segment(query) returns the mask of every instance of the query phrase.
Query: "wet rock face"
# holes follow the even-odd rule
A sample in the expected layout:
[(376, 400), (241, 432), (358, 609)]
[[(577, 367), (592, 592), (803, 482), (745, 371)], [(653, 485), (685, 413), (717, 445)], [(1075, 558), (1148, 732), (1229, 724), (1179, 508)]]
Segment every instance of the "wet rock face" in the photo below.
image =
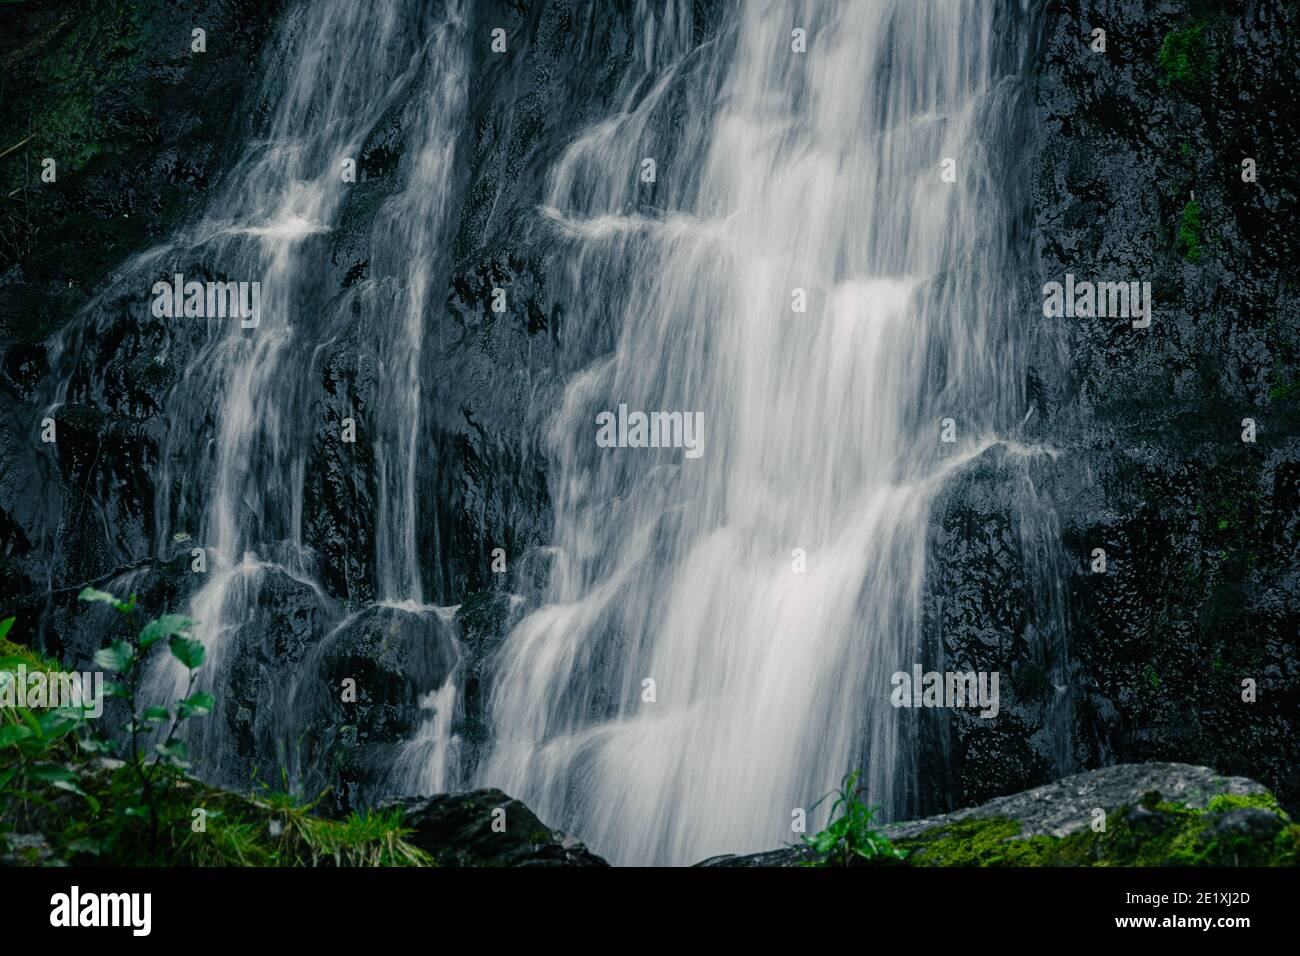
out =
[[(165, 489), (172, 514), (199, 514), (206, 488), (170, 483), (159, 451), (167, 434), (170, 390), (206, 335), (200, 324), (156, 321), (139, 301), (90, 300), (105, 288), (105, 274), (197, 213), (214, 180), (237, 158), (267, 105), (256, 81), (282, 5), (233, 2), (183, 3), (157, 15), (140, 5), (43, 7), (4, 34), (6, 73), (35, 77), (76, 45), (90, 50), (130, 42), (133, 52), (109, 72), (77, 60), (60, 80), (59, 95), (96, 106), (79, 139), (95, 144), (32, 201), (44, 226), (20, 262), (0, 261), (0, 444), (7, 462), (0, 479), (0, 578), (6, 605), (20, 612), (19, 628), (57, 652), (99, 639), (73, 598), (84, 583), (125, 587), (124, 573), (176, 549), (156, 538), (155, 510)], [(517, 39), (506, 57), (475, 48), (459, 165), (461, 207), (451, 215), (445, 308), (427, 315), (422, 381), (427, 382), (419, 470), (418, 550), (426, 600), (448, 606), (486, 589), (515, 588), (516, 571), (550, 535), (542, 423), (560, 396), (566, 371), (587, 362), (593, 342), (563, 342), (564, 296), (551, 280), (551, 238), (537, 223), (545, 167), (590, 117), (611, 110), (619, 79), (633, 57), (632, 10), (556, 0), (540, 4), (472, 4), (473, 31), (504, 25)], [(293, 404), (303, 412), (299, 439), (311, 447), (303, 484), (303, 541), (317, 555), (320, 582), (330, 598), (356, 607), (374, 599), (376, 482), (372, 450), (364, 441), (344, 446), (337, 440), (342, 419), (353, 416), (364, 435), (375, 412), (378, 368), (364, 328), (342, 326), (317, 355)], [(363, 145), (340, 225), (321, 246), (322, 284), (311, 292), (311, 314), (328, 315), (369, 271), (370, 236), (378, 209), (400, 187), (407, 115), (399, 102)], [(63, 381), (56, 447), (39, 442), (39, 421)], [(211, 432), (219, 409), (215, 397), (209, 408), (185, 409), (186, 427)], [(165, 606), (148, 606), (151, 613), (177, 608), (199, 582), (180, 574)], [(47, 354), (49, 336), (85, 307), (59, 355)], [(189, 52), (191, 18), (209, 32), (207, 57)], [(508, 555), (509, 576), (489, 572), (494, 547)], [(491, 289), (504, 288), (510, 306), (504, 314), (490, 308)], [(183, 270), (193, 278), (211, 278), (196, 261)], [(183, 160), (191, 174), (171, 178), (170, 168)], [(84, 210), (102, 210), (88, 232)], [(575, 34), (593, 38), (589, 46), (568, 42)], [(93, 256), (68, 249), (93, 242)], [(143, 201), (164, 182), (163, 197)]]
[[(1279, 2), (1127, 4), (1113, 0), (1054, 0), (1046, 7), (1036, 92), (1039, 120), (1034, 198), (1041, 284), (1072, 274), (1081, 279), (1151, 282), (1155, 309), (1150, 328), (1135, 329), (1123, 318), (1040, 319), (1030, 298), (1024, 333), (1043, 339), (1031, 376), (1032, 438), (1062, 452), (1030, 477), (1057, 515), (1068, 589), (1061, 602), (1066, 643), (1043, 641), (1042, 620), (1022, 588), (1035, 561), (1034, 535), (1022, 536), (1023, 500), (1008, 492), (1016, 473), (964, 477), (937, 507), (927, 601), (928, 650), (962, 666), (1003, 670), (1004, 714), (986, 727), (957, 716), (930, 736), (938, 745), (929, 777), (948, 780), (953, 807), (1045, 781), (1067, 770), (1117, 761), (1184, 760), (1256, 777), (1293, 808), (1300, 797), (1300, 683), (1297, 547), (1300, 542), (1300, 257), (1296, 182), (1289, 157), (1300, 136), (1293, 100), (1300, 12)], [(1066, 754), (1055, 753), (1044, 728), (1063, 713), (1046, 705), (1043, 677), (1068, 685)], [(1089, 47), (1096, 28), (1107, 31), (1104, 53)], [(1256, 441), (1242, 441), (1246, 417), (1256, 422)], [(1256, 181), (1242, 181), (1245, 159), (1254, 159)], [(1242, 701), (1245, 679), (1257, 687), (1255, 703)], [(1105, 572), (1093, 571), (1097, 548), (1105, 550)]]
[[(414, 735), (421, 718), (420, 699), (442, 685), (461, 658), (452, 623), (431, 612), (373, 605), (317, 631), (300, 663), (278, 671), (288, 696), (266, 711), (278, 715), (277, 742), (290, 746), (295, 782), (307, 792), (318, 793), (327, 786), (332, 790), (327, 803), (339, 811), (370, 804), (385, 791), (400, 745)], [(262, 740), (256, 753), (268, 754), (277, 740)]]
[[(1095, 699), (1114, 705), (1114, 756), (1121, 760), (1179, 759), (1250, 775), (1276, 791), (1285, 804), (1300, 798), (1297, 774), (1300, 660), (1295, 528), (1300, 516), (1300, 403), (1296, 388), (1300, 319), (1298, 197), (1284, 158), (1300, 137), (1300, 120), (1292, 106), (1300, 12), (1292, 5), (1258, 1), (1224, 13), (1214, 5), (1167, 4), (1152, 11), (1114, 3), (1061, 4), (1062, 21), (1049, 39), (1041, 89), (1045, 157), (1060, 158), (1039, 177), (1039, 226), (1046, 240), (1045, 269), (1152, 281), (1156, 306), (1151, 328), (1137, 331), (1105, 320), (1073, 320), (1069, 329), (1071, 378), (1079, 397), (1078, 466), (1089, 470), (1096, 492), (1065, 507), (1066, 546), (1082, 558), (1099, 546), (1108, 552), (1107, 571), (1097, 575), (1080, 559), (1072, 585), (1072, 660)], [(1096, 25), (1108, 30), (1106, 62), (1073, 40)], [(1243, 182), (1243, 159), (1257, 164), (1257, 181)], [(1242, 440), (1245, 418), (1258, 423), (1254, 443)], [(1258, 687), (1255, 703), (1242, 701), (1245, 679)], [(1093, 203), (1101, 215), (1079, 217), (1080, 203)], [(1095, 727), (1105, 723), (1096, 704), (1087, 708)]]
[[(107, 273), (197, 213), (212, 185), (238, 156), (267, 106), (257, 80), (282, 5), (216, 0), (168, 6), (64, 4), (4, 15), (4, 73), (33, 82), (7, 86), (6, 99), (51, 103), (82, 122), (57, 134), (78, 149), (51, 186), (24, 196), (40, 229), (4, 237), (0, 264), (0, 596), (27, 638), (68, 662), (81, 664), (127, 624), (75, 600), (86, 583), (140, 596), (142, 615), (183, 609), (204, 578), (189, 571), (190, 528), (156, 528), (156, 505), (165, 492), (173, 515), (201, 513), (205, 488), (171, 482), (160, 454), (171, 417), (183, 414), (196, 435), (212, 431), (219, 407), (169, 408), (171, 389), (206, 335), (200, 325), (155, 320), (141, 303), (103, 296)], [(426, 601), (466, 605), (465, 737), (481, 741), (487, 659), (507, 628), (506, 591), (529, 591), (530, 552), (549, 539), (550, 512), (540, 435), (569, 369), (585, 362), (594, 343), (579, 341), (565, 354), (562, 299), (549, 280), (550, 240), (536, 223), (545, 167), (590, 115), (609, 110), (619, 75), (632, 58), (631, 10), (560, 1), (533, 5), (473, 3), (474, 30), (503, 25), (519, 38), (506, 58), (475, 51), (460, 166), (462, 206), (451, 215), (445, 307), (427, 315), (422, 380), (427, 383), (419, 473), (418, 549)], [(340, 322), (316, 355), (292, 404), (303, 413), (293, 440), (311, 447), (303, 483), (303, 541), (320, 591), (278, 571), (249, 580), (247, 619), (214, 691), (220, 704), (212, 717), (233, 744), (210, 773), (226, 783), (278, 780), (282, 768), (306, 791), (330, 786), (341, 810), (381, 794), (397, 748), (420, 721), (419, 701), (445, 678), (459, 654), (449, 631), (412, 613), (375, 606), (376, 469), (371, 445), (337, 441), (343, 418), (355, 417), (364, 433), (377, 408), (379, 367), (364, 326)], [(339, 227), (319, 245), (322, 283), (310, 292), (309, 314), (334, 315), (368, 270), (376, 211), (400, 187), (408, 104), (397, 103), (365, 142)], [(39, 421), (62, 383), (55, 446), (39, 441)], [(8, 112), (0, 125), (0, 150), (25, 135)], [(189, 52), (191, 23), (207, 30), (208, 54)], [(51, 339), (78, 309), (86, 309), (55, 355)], [(492, 288), (504, 288), (511, 306), (503, 315), (490, 308)], [(492, 550), (507, 554), (510, 574), (491, 575)], [(82, 59), (74, 51), (120, 49), (123, 56)], [(355, 679), (359, 699), (343, 703), (339, 684)], [(214, 278), (198, 260), (183, 267), (192, 278)], [(571, 44), (574, 31), (597, 39), (591, 47)], [(8, 193), (16, 166), (0, 167)]]
[[(74, 634), (53, 627), (53, 610), (64, 607), (63, 592), (126, 570), (160, 550), (151, 539), (157, 458), (166, 395), (188, 347), (185, 329), (152, 327), (133, 318), (125, 302), (100, 301), (84, 334), (71, 335), (63, 360), (49, 353), (50, 337), (104, 287), (109, 270), (174, 230), (180, 219), (199, 207), (212, 184), (239, 155), (255, 105), (258, 57), (284, 5), (277, 0), (182, 0), (174, 5), (92, 2), (5, 6), (0, 12), (0, 57), (6, 81), (0, 152), (30, 136), (29, 144), (0, 160), (0, 193), (7, 197), (0, 242), (0, 437), (5, 463), (0, 481), (0, 592), (27, 634), (42, 634), (52, 648), (79, 642)], [(39, 441), (59, 361), (71, 383), (56, 414), (57, 447)], [(194, 28), (206, 30), (207, 53), (192, 52)], [(55, 181), (41, 182), (43, 158), (55, 159)]]
[(368, 443), (344, 443), (339, 440), (344, 421), (373, 406), (374, 382), (373, 362), (358, 361), (356, 349), (359, 330), (355, 329), (322, 361), (317, 380), (319, 417), (311, 438), (311, 457), (305, 471), (303, 493), (304, 542), (319, 555), (323, 583), (330, 593), (342, 599), (357, 602), (373, 599), (375, 549), (373, 520), (375, 493), (373, 447)]
[[(8, 218), (0, 247), (0, 271), (6, 291), (0, 311), (0, 332), (7, 347), (12, 339), (35, 344), (68, 319), (97, 288), (108, 270), (172, 229), (177, 217), (193, 207), (237, 154), (242, 139), (245, 99), (256, 81), (257, 56), (284, 5), (280, 0), (185, 0), (163, 6), (139, 3), (102, 4), (89, 1), (6, 8), (0, 15), (0, 57), (6, 77), (6, 112), (0, 122), (0, 152), (31, 135), (30, 145), (0, 161), (0, 180), (5, 195), (20, 188), (15, 217)], [(192, 52), (192, 29), (206, 30), (207, 53)], [(54, 183), (40, 182), (43, 158), (56, 159)]]
[(278, 767), (274, 759), (295, 743), (279, 718), (287, 708), (289, 695), (295, 688), (294, 677), (330, 620), (330, 609), (313, 587), (274, 568), (234, 583), (237, 599), (248, 608), (249, 621), (240, 631), (240, 641), (222, 677), (214, 717), (225, 722), (235, 745), (238, 770), (226, 769), (229, 779), (241, 779), (257, 768), (259, 780), (275, 779)]
[(1054, 587), (1059, 566), (1048, 559), (1056, 531), (1038, 524), (1039, 515), (1024, 507), (1029, 484), (1051, 481), (1054, 462), (1036, 462), (1031, 469), (993, 448), (953, 481), (937, 503), (932, 527), (923, 614), (926, 655), (937, 670), (999, 673), (999, 713), (990, 719), (966, 709), (922, 711), (921, 783), (912, 811), (921, 815), (972, 804), (1052, 778), (1070, 766), (1075, 757), (1069, 752), (1070, 712), (1066, 683), (1065, 623)]
[(419, 696), (442, 684), (460, 657), (449, 627), (435, 615), (379, 606), (368, 608), (333, 631), (315, 651), (324, 685), (338, 688), (349, 678), (356, 681), (358, 689), (357, 705), (348, 722), (357, 724), (364, 740), (393, 743), (410, 735)]

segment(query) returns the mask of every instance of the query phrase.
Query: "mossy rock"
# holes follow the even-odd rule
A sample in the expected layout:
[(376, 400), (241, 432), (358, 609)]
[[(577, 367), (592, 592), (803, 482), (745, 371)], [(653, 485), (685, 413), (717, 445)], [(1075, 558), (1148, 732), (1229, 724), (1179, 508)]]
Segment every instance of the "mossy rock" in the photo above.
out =
[[(1300, 830), (1269, 791), (1247, 778), (1222, 776), (1205, 767), (1168, 763), (1117, 765), (1070, 776), (1044, 786), (998, 798), (955, 813), (885, 826), (881, 833), (906, 854), (905, 865), (964, 867), (1115, 866), (1172, 867), (1203, 866), (1295, 866), (1300, 860)], [(815, 862), (804, 847), (791, 847), (759, 854), (717, 857), (701, 863), (706, 866), (805, 866)]]
[(1300, 828), (1278, 806), (1270, 794), (1246, 797), (1227, 795), (1215, 799), (1211, 809), (1201, 810), (1159, 800), (1158, 795), (1153, 805), (1124, 806), (1106, 817), (1104, 830), (1089, 829), (1061, 838), (1037, 835), (1024, 838), (1020, 821), (1002, 818), (974, 820), (935, 828), (915, 838), (897, 843), (915, 866), (1295, 866), (1300, 858)]

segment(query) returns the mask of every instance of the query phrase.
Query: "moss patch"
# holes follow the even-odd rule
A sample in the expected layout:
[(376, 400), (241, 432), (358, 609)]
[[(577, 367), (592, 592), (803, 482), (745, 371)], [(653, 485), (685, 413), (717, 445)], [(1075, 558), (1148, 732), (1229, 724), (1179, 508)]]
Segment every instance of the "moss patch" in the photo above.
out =
[(1108, 817), (1104, 833), (1089, 829), (1061, 838), (1044, 836), (1020, 837), (1021, 823), (1005, 818), (971, 820), (940, 827), (896, 843), (907, 853), (911, 865), (936, 866), (1295, 866), (1300, 860), (1300, 829), (1280, 808), (1272, 795), (1214, 797), (1204, 810), (1161, 801), (1156, 793), (1139, 805), (1120, 808)]
[(1157, 62), (1161, 70), (1161, 83), (1166, 86), (1197, 87), (1206, 79), (1217, 63), (1217, 55), (1209, 49), (1208, 22), (1201, 20), (1192, 23), (1182, 29), (1173, 31), (1166, 35), (1157, 54)]
[(1203, 253), (1202, 237), (1203, 233), (1202, 212), (1201, 205), (1194, 199), (1187, 202), (1184, 206), (1175, 239), (1175, 251), (1189, 262), (1197, 263), (1201, 260)]

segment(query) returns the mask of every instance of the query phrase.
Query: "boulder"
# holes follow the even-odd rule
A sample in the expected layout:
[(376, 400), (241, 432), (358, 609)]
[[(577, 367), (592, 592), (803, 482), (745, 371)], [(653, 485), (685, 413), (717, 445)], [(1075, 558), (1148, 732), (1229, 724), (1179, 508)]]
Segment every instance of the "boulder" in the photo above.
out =
[(528, 807), (497, 789), (482, 789), (472, 791), (398, 800), (385, 805), (402, 809), (406, 826), (411, 829), (406, 841), (428, 853), (442, 866), (475, 867), (555, 866), (574, 867), (600, 867), (609, 865), (576, 839), (544, 824)]

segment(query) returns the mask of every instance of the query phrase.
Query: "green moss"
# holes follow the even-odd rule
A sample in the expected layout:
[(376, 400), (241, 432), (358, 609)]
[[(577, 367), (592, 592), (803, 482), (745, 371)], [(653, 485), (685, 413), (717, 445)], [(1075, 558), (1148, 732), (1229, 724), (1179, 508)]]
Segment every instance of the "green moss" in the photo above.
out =
[(1209, 49), (1208, 36), (1208, 21), (1196, 21), (1182, 29), (1173, 31), (1166, 35), (1157, 54), (1157, 62), (1162, 72), (1161, 83), (1167, 87), (1178, 86), (1190, 89), (1198, 86), (1206, 79), (1217, 63), (1217, 55)]
[[(1292, 823), (1271, 794), (1248, 796), (1217, 795), (1204, 810), (1162, 801), (1152, 792), (1136, 807), (1123, 807), (1108, 816), (1104, 833), (1087, 829), (1062, 838), (1042, 836), (1020, 837), (1021, 823), (1005, 818), (970, 820), (930, 830), (895, 845), (907, 852), (909, 864), (925, 866), (1295, 866), (1300, 860), (1300, 827)], [(1243, 809), (1265, 810), (1277, 816), (1281, 824), (1272, 838), (1219, 826), (1227, 814)]]
[(1270, 400), (1280, 400), (1290, 398), (1300, 393), (1300, 379), (1285, 374), (1279, 375), (1275, 375), (1275, 380), (1269, 391)]
[(1289, 822), (1289, 817), (1281, 807), (1273, 793), (1265, 792), (1260, 794), (1244, 795), (1221, 794), (1213, 797), (1207, 804), (1207, 812), (1219, 813), (1228, 812), (1235, 809), (1252, 808), (1268, 810)]
[(110, 2), (55, 21), (51, 28), (57, 35), (39, 64), (39, 75), (45, 88), (32, 119), (33, 148), (38, 156), (53, 156), (58, 160), (60, 173), (81, 171), (95, 156), (109, 149), (116, 133), (96, 104), (101, 99), (121, 89), (126, 79), (139, 69), (139, 8), (131, 3)]
[(1161, 684), (1161, 680), (1158, 674), (1150, 663), (1147, 663), (1144, 669), (1143, 676), (1153, 689), (1158, 689)]
[(1175, 240), (1175, 251), (1188, 261), (1195, 263), (1201, 260), (1203, 252), (1202, 237), (1203, 233), (1202, 212), (1200, 205), (1194, 198), (1185, 203)]
[(1019, 838), (1021, 823), (1004, 817), (959, 822), (931, 830), (909, 840), (897, 841), (896, 846), (908, 853), (908, 862), (914, 865), (938, 866), (1042, 866), (1046, 851), (1055, 841), (1045, 837)]

